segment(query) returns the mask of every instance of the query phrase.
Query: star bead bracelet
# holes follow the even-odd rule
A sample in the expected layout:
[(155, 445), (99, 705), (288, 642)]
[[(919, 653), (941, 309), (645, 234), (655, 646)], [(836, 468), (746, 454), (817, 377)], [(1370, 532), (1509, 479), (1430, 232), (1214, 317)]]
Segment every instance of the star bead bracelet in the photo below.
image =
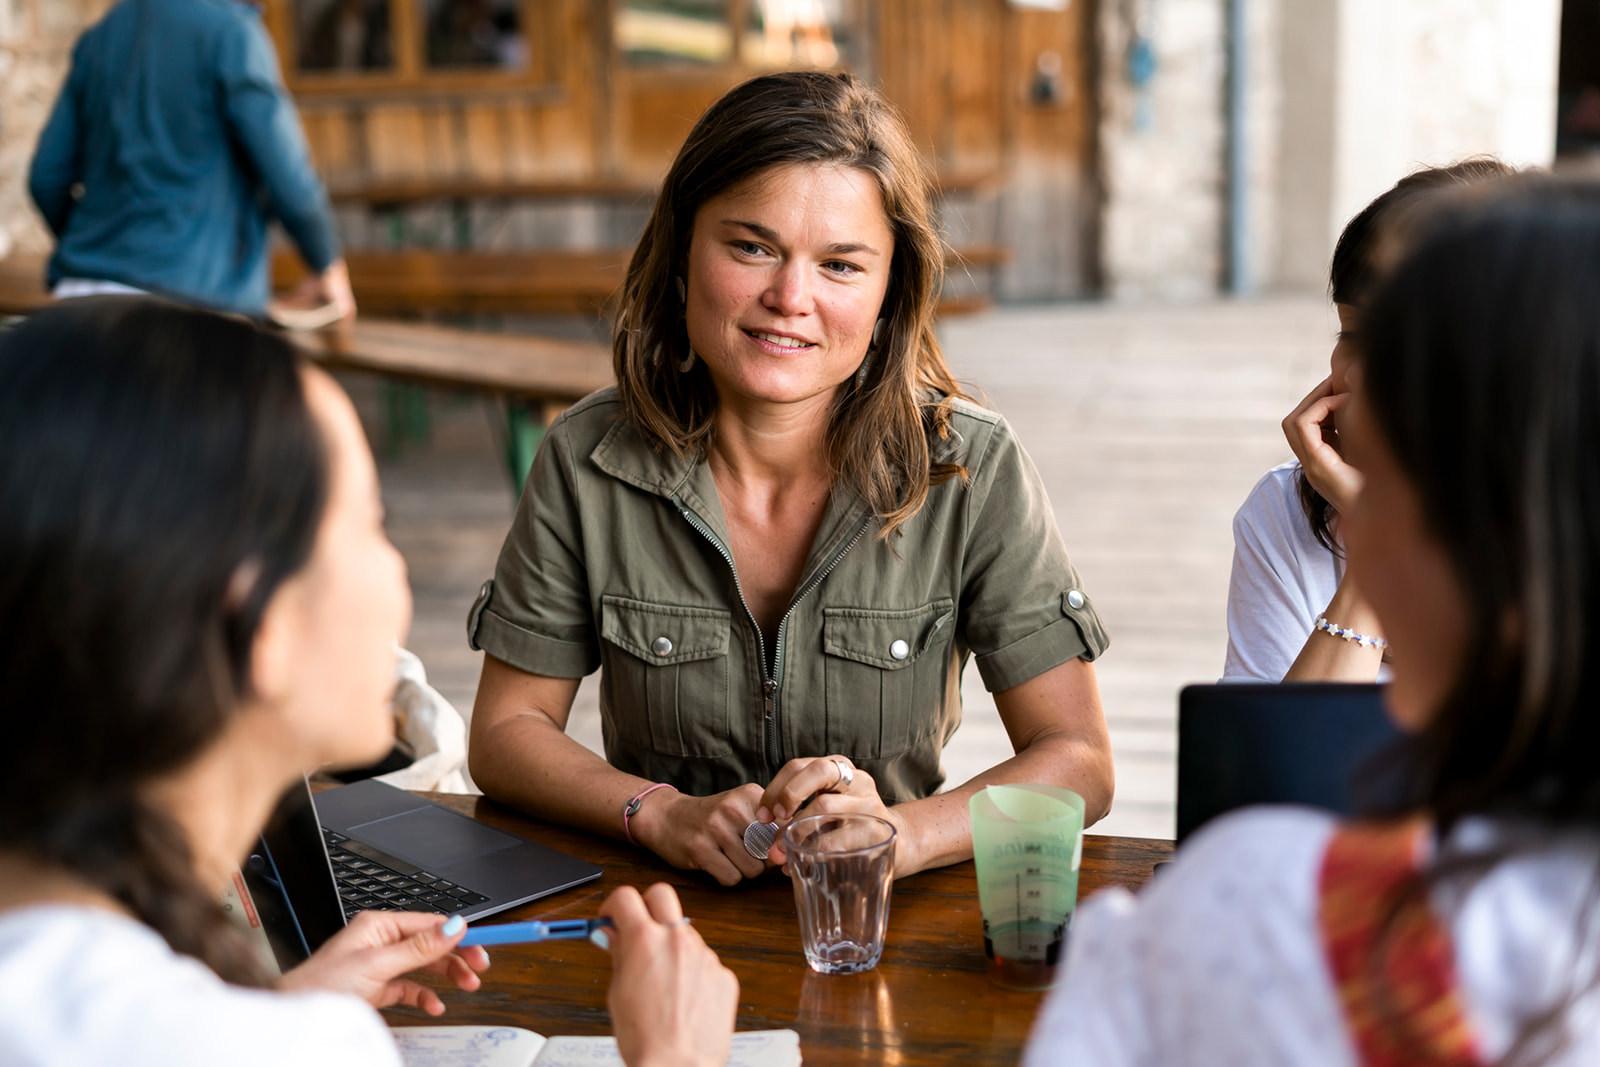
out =
[(1331, 622), (1324, 616), (1319, 616), (1315, 621), (1313, 630), (1326, 632), (1332, 636), (1351, 642), (1364, 647), (1370, 647), (1382, 650), (1388, 648), (1388, 643), (1384, 638), (1360, 634), (1352, 629), (1339, 626)]

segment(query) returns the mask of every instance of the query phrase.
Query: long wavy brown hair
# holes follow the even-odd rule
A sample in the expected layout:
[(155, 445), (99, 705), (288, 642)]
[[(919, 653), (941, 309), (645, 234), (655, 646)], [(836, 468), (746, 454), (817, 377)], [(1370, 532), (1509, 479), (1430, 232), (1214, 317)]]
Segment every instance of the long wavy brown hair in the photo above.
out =
[(865, 374), (839, 390), (828, 419), (827, 457), (836, 482), (855, 492), (881, 519), (880, 539), (886, 540), (924, 505), (930, 486), (966, 474), (961, 465), (931, 462), (929, 439), (947, 434), (951, 399), (964, 396), (943, 358), (934, 328), (934, 313), (943, 278), (944, 245), (932, 221), (930, 172), (899, 115), (881, 94), (848, 73), (786, 72), (753, 79), (723, 95), (697, 122), (674, 161), (630, 265), (619, 297), (613, 346), (614, 370), (625, 415), (653, 446), (681, 457), (701, 457), (712, 439), (717, 401), (714, 385), (702, 362), (683, 373), (677, 370), (690, 350), (674, 280), (688, 251), (697, 211), (711, 198), (774, 167), (795, 164), (847, 166), (873, 177), (894, 239), (891, 273), (883, 307), (884, 326), (866, 357)]

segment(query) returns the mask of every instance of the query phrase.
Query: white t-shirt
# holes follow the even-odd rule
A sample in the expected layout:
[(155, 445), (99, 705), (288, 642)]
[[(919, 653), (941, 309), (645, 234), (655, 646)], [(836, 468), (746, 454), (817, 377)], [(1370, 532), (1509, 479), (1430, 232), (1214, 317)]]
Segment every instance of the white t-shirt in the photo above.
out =
[(365, 1001), (333, 993), (281, 993), (230, 986), (198, 961), (176, 954), (153, 930), (129, 918), (96, 908), (43, 904), (0, 914), (0, 1063), (10, 1067), (101, 1064), (122, 1067), (294, 1067), (325, 1064), (347, 1067), (400, 1067), (399, 1054), (381, 1018)]
[[(1232, 1067), (1355, 1067), (1358, 1063), (1323, 952), (1318, 915), (1318, 884), (1324, 851), (1337, 823), (1332, 816), (1302, 808), (1256, 808), (1223, 818), (1199, 833), (1138, 897), (1118, 888), (1097, 894), (1079, 908), (1061, 981), (1043, 1004), (1024, 1057), (1024, 1067), (1226, 1064)], [(1466, 1012), (1486, 1062), (1500, 1060), (1521, 1028), (1571, 988), (1575, 934), (1600, 857), (1600, 842), (1585, 837), (1499, 865), (1457, 905), (1434, 901), (1449, 921)], [(1569, 1042), (1549, 1067), (1600, 1063), (1600, 999), (1591, 989), (1565, 1014)], [(1450, 848), (1486, 848), (1494, 839), (1492, 828), (1480, 821), (1460, 827)]]
[(1325, 611), (1343, 575), (1343, 560), (1316, 541), (1298, 497), (1299, 462), (1293, 461), (1269, 470), (1258, 482), (1236, 514), (1233, 525), (1235, 548), (1230, 579), (1227, 613), (1229, 639), (1223, 680), (1281, 682), (1311, 634), (1315, 619)]

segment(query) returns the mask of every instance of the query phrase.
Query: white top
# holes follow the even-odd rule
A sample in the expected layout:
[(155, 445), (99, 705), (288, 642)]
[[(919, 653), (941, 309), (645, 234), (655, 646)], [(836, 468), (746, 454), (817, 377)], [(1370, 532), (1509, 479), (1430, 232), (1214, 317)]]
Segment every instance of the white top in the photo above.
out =
[(1233, 525), (1235, 548), (1230, 579), (1227, 614), (1229, 640), (1223, 680), (1281, 682), (1334, 595), (1343, 573), (1343, 560), (1316, 541), (1298, 495), (1299, 462), (1292, 461), (1269, 470), (1255, 486), (1235, 516)]
[(322, 1064), (399, 1067), (398, 1052), (378, 1013), (358, 998), (330, 993), (287, 994), (229, 986), (200, 962), (177, 954), (152, 930), (129, 918), (89, 906), (42, 905), (0, 913), (0, 1064), (11, 1066), (114, 1064), (123, 1067), (279, 1067)]
[[(1357, 1059), (1324, 957), (1318, 920), (1318, 883), (1323, 854), (1336, 823), (1332, 816), (1301, 808), (1256, 808), (1225, 817), (1198, 833), (1138, 897), (1118, 888), (1098, 893), (1078, 910), (1061, 981), (1044, 1003), (1024, 1058), (1024, 1067), (1219, 1064), (1235, 1066), (1357, 1067)], [(1467, 1014), (1486, 1062), (1503, 1058), (1518, 1030), (1572, 987), (1574, 935), (1600, 855), (1600, 842), (1581, 838), (1502, 864), (1467, 893), (1464, 906), (1434, 899), (1449, 921)], [(1549, 1067), (1600, 1063), (1600, 999), (1592, 989), (1566, 1014), (1569, 1042)], [(1462, 826), (1450, 848), (1485, 848), (1494, 833), (1482, 822)], [(1593, 961), (1579, 973), (1594, 975)]]

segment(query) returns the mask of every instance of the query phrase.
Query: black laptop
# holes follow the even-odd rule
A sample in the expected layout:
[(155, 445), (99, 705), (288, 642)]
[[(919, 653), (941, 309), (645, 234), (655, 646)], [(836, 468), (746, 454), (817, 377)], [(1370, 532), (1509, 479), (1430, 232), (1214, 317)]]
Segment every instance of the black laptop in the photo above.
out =
[(279, 966), (285, 969), (303, 960), (358, 911), (370, 909), (429, 911), (475, 920), (595, 879), (602, 868), (475, 820), (373, 779), (313, 794), (302, 781), (284, 795), (242, 872)]
[(1361, 801), (1379, 799), (1389, 769), (1376, 757), (1402, 737), (1383, 709), (1382, 686), (1371, 684), (1307, 683), (1261, 684), (1221, 683), (1186, 687), (1180, 692), (1177, 761), (1177, 838), (1180, 842), (1209, 819), (1241, 807), (1257, 804), (1299, 804), (1352, 816)]

